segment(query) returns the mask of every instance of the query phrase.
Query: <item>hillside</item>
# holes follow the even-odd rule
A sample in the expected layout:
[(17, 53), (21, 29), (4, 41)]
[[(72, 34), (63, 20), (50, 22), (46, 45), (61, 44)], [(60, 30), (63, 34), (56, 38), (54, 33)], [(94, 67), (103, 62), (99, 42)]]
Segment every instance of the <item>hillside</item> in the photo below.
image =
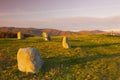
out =
[[(99, 34), (95, 34), (89, 35), (85, 34), (83, 35), (76, 35), (68, 36), (68, 37), (71, 47), (70, 49), (64, 49), (62, 46), (62, 36), (52, 36), (52, 41), (47, 41), (47, 42), (42, 39), (42, 37), (30, 37), (22, 40), (18, 40), (15, 38), (0, 38), (0, 79), (3, 80), (120, 80), (120, 37), (118, 36), (107, 35)], [(37, 49), (38, 50), (40, 55), (44, 62), (43, 66), (42, 67), (39, 71), (39, 72), (35, 74), (31, 74), (28, 76), (25, 75), (25, 73), (19, 71), (18, 69), (16, 57), (17, 53), (19, 48), (24, 48), (29, 46), (31, 46)]]
[(9, 32), (16, 33), (20, 31), (21, 32), (25, 34), (37, 35), (41, 35), (43, 33), (41, 32), (46, 32), (54, 36), (63, 35), (68, 35), (75, 34), (75, 32), (65, 31), (58, 30), (54, 29), (43, 29), (29, 28), (23, 28), (9, 27), (0, 27), (0, 32)]
[(106, 33), (106, 32), (98, 30), (88, 31), (80, 31), (76, 32), (68, 31), (64, 31), (53, 29), (43, 29), (29, 28), (23, 28), (9, 27), (0, 27), (0, 32), (9, 32), (16, 33), (20, 31), (21, 32), (25, 34), (37, 35), (41, 35), (42, 32), (46, 32), (54, 36), (68, 35), (77, 34), (101, 34)]

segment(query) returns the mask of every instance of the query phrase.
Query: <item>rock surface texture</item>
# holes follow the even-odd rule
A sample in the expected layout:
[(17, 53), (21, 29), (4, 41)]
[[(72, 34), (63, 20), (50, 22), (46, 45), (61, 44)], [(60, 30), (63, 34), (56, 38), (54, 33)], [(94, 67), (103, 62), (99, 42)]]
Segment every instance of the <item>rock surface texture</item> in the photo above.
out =
[(39, 55), (38, 51), (34, 48), (29, 47), (27, 48), (20, 48), (18, 51), (17, 55), (18, 69), (23, 72), (30, 73), (34, 73), (38, 72), (41, 67), (43, 63), (43, 62)]
[(65, 36), (64, 35), (62, 43), (64, 49), (65, 48), (71, 48), (67, 37)]

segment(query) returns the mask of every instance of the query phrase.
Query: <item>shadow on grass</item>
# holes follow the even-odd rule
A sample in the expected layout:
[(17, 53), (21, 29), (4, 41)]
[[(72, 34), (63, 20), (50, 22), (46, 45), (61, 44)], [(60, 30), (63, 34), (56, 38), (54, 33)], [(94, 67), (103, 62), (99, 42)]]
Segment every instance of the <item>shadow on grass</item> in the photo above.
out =
[(120, 56), (120, 53), (115, 53), (117, 54), (103, 55), (104, 54), (99, 55), (86, 57), (82, 58), (68, 57), (60, 57), (62, 56), (48, 58), (44, 59), (45, 61), (43, 66), (41, 70), (43, 71), (41, 72), (49, 72), (49, 70), (52, 70), (50, 69), (61, 67), (61, 65), (64, 67), (68, 67), (72, 65), (81, 64), (83, 68), (85, 66), (88, 61), (92, 61), (101, 59), (106, 58), (112, 58)]
[(83, 42), (83, 40), (69, 40), (72, 42)]
[(120, 35), (104, 35), (107, 37), (113, 37), (120, 38)]
[(87, 45), (75, 46), (70, 46), (73, 48), (79, 47), (84, 48), (88, 48), (101, 47), (105, 47), (113, 45), (120, 45), (120, 43), (108, 43), (104, 44), (97, 44)]

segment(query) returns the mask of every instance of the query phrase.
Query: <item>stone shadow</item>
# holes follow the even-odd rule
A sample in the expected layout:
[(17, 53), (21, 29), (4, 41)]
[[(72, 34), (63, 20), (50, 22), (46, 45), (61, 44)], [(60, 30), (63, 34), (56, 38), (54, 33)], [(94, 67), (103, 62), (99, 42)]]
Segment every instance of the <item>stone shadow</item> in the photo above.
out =
[(41, 70), (43, 71), (41, 72), (47, 72), (52, 69), (55, 68), (62, 67), (60, 68), (64, 67), (62, 68), (68, 67), (72, 65), (81, 64), (83, 68), (85, 66), (87, 62), (101, 59), (106, 58), (112, 58), (120, 56), (120, 53), (115, 53), (117, 54), (111, 54), (107, 55), (103, 54), (105, 55), (101, 54), (102, 55), (89, 56), (81, 58), (71, 57), (64, 57), (60, 56), (56, 57), (45, 58), (44, 60), (45, 60), (44, 64)]

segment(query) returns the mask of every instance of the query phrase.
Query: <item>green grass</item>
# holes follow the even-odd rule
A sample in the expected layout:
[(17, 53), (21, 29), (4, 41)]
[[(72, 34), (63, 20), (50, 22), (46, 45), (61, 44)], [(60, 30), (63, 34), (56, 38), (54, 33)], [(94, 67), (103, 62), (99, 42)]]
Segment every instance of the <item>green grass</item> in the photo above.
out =
[[(120, 80), (120, 38), (119, 36), (101, 35), (72, 35), (68, 37), (72, 48), (68, 49), (66, 49), (62, 48), (62, 36), (60, 36), (52, 37), (52, 41), (45, 41), (41, 38), (39, 37), (31, 37), (26, 39), (20, 40), (18, 40), (14, 38), (1, 38), (0, 41), (0, 79), (3, 80)], [(19, 71), (17, 67), (17, 62), (16, 58), (17, 52), (19, 48), (28, 47), (30, 47), (28, 46), (34, 47), (39, 51), (40, 55), (44, 61), (44, 63), (42, 67), (39, 72), (35, 74), (31, 74), (28, 76), (25, 75), (25, 73)]]

